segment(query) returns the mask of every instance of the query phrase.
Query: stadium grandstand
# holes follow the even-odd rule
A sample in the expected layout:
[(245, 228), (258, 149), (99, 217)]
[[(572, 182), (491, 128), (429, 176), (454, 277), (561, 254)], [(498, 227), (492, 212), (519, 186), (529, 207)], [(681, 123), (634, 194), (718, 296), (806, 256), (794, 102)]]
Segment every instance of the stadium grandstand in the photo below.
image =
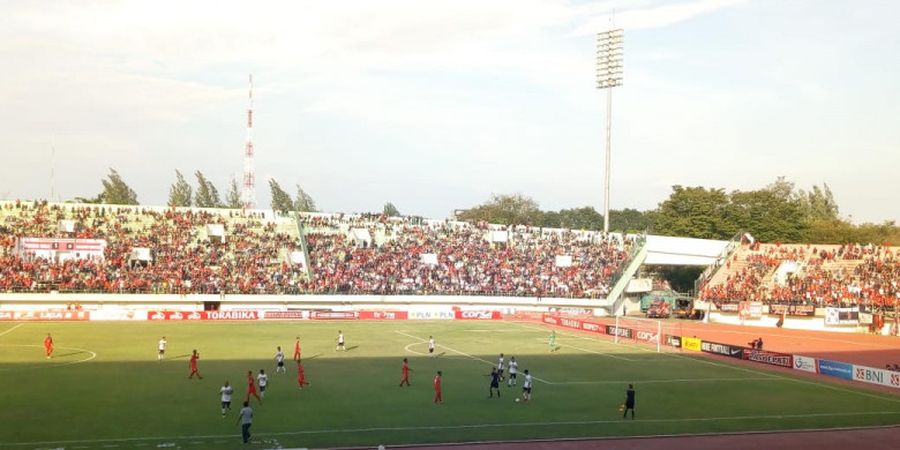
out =
[(499, 226), (448, 221), (417, 220), (370, 215), (317, 214), (281, 216), (270, 211), (244, 212), (240, 210), (113, 206), (36, 202), (5, 202), (0, 205), (0, 244), (2, 248), (1, 290), (11, 292), (194, 294), (301, 294), (308, 293), (489, 295), (582, 298), (605, 298), (633, 248), (635, 237), (584, 231)]

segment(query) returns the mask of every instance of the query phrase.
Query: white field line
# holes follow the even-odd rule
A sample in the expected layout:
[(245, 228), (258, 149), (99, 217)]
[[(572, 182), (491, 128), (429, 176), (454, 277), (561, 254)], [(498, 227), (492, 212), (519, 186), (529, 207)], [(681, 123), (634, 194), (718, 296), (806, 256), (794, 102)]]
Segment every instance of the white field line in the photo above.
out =
[(0, 332), (0, 336), (6, 335), (7, 334), (24, 325), (24, 323), (19, 323), (11, 328), (2, 332)]
[[(495, 364), (487, 360), (454, 349), (441, 344), (436, 344), (437, 347), (441, 347), (447, 350), (469, 358), (475, 360), (485, 363), (493, 367), (496, 367)], [(428, 341), (425, 339), (402, 332), (398, 330), (394, 330), (395, 332), (404, 336), (418, 340), (420, 344)], [(543, 383), (548, 384), (555, 384), (546, 380), (533, 376), (534, 379)], [(409, 352), (416, 353), (418, 352), (411, 351)]]
[[(787, 380), (802, 384), (806, 384), (842, 392), (850, 393), (862, 396), (896, 403), (900, 403), (900, 398), (893, 396), (886, 396), (878, 395), (856, 389), (849, 389), (815, 380), (806, 380), (782, 375), (770, 372), (746, 368), (732, 364), (725, 364), (710, 360), (703, 357), (689, 357), (673, 352), (665, 352), (672, 357), (686, 360), (701, 364), (706, 364), (718, 367), (774, 378)], [(656, 351), (645, 348), (638, 344), (633, 344), (624, 342), (617, 345), (623, 345), (635, 348), (648, 353), (659, 354)], [(606, 342), (600, 339), (585, 336), (586, 339), (595, 340), (599, 342)], [(527, 328), (532, 328), (523, 324), (512, 322)]]
[(595, 354), (601, 356), (617, 359), (632, 362), (636, 360), (624, 357), (616, 355), (606, 352), (592, 350), (579, 347), (567, 344), (564, 344), (557, 342), (557, 346), (566, 347), (581, 351), (583, 352)]
[[(321, 429), (265, 433), (254, 433), (255, 436), (287, 436), (347, 433), (358, 433), (439, 430), (498, 428), (573, 426), (611, 424), (625, 425), (638, 423), (682, 423), (728, 421), (806, 419), (810, 418), (900, 415), (900, 411), (863, 411), (859, 412), (825, 413), (766, 415), (678, 418), (624, 420), (620, 418), (599, 420), (503, 423), (421, 426), (377, 427), (334, 429)], [(156, 437), (142, 437), (111, 439), (71, 440), (0, 443), (0, 447), (6, 447), (46, 445), (93, 444), (145, 441), (202, 440), (229, 438), (238, 438), (238, 434)], [(778, 430), (786, 433), (792, 430)], [(624, 436), (630, 438), (639, 436)]]
[[(98, 353), (84, 349), (72, 347), (63, 347), (59, 346), (54, 349), (71, 350), (87, 353), (92, 355), (84, 359), (46, 366), (35, 366), (33, 365), (26, 368), (41, 368), (45, 369), (62, 367), (87, 362), (96, 358)], [(43, 345), (27, 344), (0, 344), (0, 346), (11, 347), (32, 347), (43, 348)]]

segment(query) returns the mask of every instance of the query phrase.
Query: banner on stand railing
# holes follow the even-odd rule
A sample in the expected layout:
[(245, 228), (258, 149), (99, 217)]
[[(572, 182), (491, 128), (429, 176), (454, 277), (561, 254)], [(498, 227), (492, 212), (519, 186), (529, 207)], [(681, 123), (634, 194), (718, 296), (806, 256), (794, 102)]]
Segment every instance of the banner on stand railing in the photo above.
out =
[(703, 352), (721, 355), (739, 359), (741, 359), (743, 354), (743, 348), (741, 347), (731, 345), (705, 341), (701, 341), (701, 351)]

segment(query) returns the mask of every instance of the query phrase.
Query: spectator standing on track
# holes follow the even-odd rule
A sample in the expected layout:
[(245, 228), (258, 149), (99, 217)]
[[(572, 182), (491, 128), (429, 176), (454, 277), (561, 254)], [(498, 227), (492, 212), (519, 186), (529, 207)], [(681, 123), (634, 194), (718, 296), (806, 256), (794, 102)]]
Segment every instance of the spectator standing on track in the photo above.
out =
[(631, 410), (631, 417), (634, 421), (635, 407), (635, 391), (632, 384), (629, 384), (626, 394), (625, 407), (623, 413), (623, 418), (626, 418), (629, 410)]
[(242, 439), (244, 444), (248, 443), (251, 436), (250, 429), (252, 425), (252, 421), (253, 413), (252, 409), (249, 405), (249, 401), (245, 401), (243, 404), (243, 408), (240, 411), (236, 423), (240, 423), (242, 428)]

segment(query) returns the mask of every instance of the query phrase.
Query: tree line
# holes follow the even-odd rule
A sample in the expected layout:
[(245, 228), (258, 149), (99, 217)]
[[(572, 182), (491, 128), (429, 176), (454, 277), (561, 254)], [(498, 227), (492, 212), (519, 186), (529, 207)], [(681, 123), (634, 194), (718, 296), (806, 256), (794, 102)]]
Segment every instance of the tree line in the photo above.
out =
[[(243, 206), (237, 181), (232, 177), (224, 202), (220, 197), (219, 192), (215, 185), (199, 170), (195, 172), (196, 189), (187, 180), (180, 170), (175, 170), (175, 180), (169, 190), (168, 205), (174, 207), (228, 208), (239, 209)], [(139, 205), (137, 194), (123, 179), (115, 169), (109, 168), (109, 174), (101, 181), (103, 189), (95, 197), (76, 197), (72, 202), (98, 204)], [(292, 198), (273, 177), (268, 182), (270, 188), (272, 209), (284, 213), (292, 211), (303, 212), (318, 212), (316, 202), (300, 185), (296, 185), (296, 195)], [(383, 208), (383, 213), (388, 216), (401, 216), (400, 212), (395, 205), (387, 201)]]
[[(809, 190), (800, 189), (782, 176), (763, 188), (747, 191), (736, 190), (729, 192), (720, 188), (673, 186), (671, 194), (654, 209), (642, 211), (632, 209), (610, 210), (610, 230), (625, 232), (646, 232), (659, 235), (727, 240), (741, 232), (747, 232), (762, 242), (807, 243), (900, 243), (900, 228), (892, 221), (876, 224), (868, 223), (855, 225), (840, 216), (838, 206), (828, 185), (814, 186)], [(543, 211), (535, 200), (521, 194), (494, 195), (485, 203), (457, 212), (457, 218), (466, 221), (485, 221), (491, 223), (591, 230), (603, 230), (604, 216), (592, 207)]]

